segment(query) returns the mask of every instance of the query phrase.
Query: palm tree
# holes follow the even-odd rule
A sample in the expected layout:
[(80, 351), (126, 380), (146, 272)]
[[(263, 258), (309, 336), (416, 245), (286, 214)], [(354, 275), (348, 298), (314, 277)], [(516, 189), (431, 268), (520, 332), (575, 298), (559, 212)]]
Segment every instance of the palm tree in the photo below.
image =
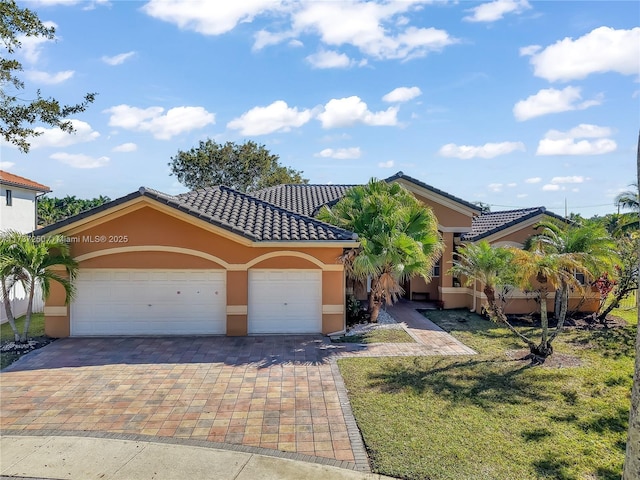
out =
[(529, 245), (529, 250), (522, 250), (512, 247), (510, 249), (514, 255), (512, 263), (516, 273), (516, 281), (521, 288), (535, 292), (538, 301), (540, 305), (541, 339), (539, 344), (530, 349), (534, 363), (543, 363), (544, 359), (553, 353), (552, 343), (562, 330), (566, 316), (566, 303), (562, 302), (564, 306), (561, 310), (555, 330), (550, 334), (547, 312), (547, 300), (550, 292), (562, 288), (567, 288), (583, 289), (573, 272), (589, 275), (587, 268), (574, 254), (552, 252), (544, 248), (544, 243), (536, 242)]
[(355, 187), (349, 190), (339, 202), (330, 208), (326, 206), (318, 213), (318, 219), (357, 233), (362, 244), (356, 251), (347, 251), (341, 258), (348, 276), (362, 282), (371, 277), (371, 291), (369, 301), (369, 306), (372, 322), (376, 322), (380, 308), (384, 302), (391, 304), (396, 301), (402, 290), (401, 283), (419, 274), (429, 282), (432, 267), (442, 254), (443, 244), (437, 229), (437, 222), (433, 212), (399, 184), (391, 184), (373, 179), (367, 185)]
[(20, 270), (15, 268), (12, 262), (9, 261), (12, 250), (17, 243), (21, 240), (22, 234), (15, 231), (6, 231), (0, 237), (0, 292), (4, 308), (11, 328), (14, 333), (14, 340), (19, 342), (20, 336), (11, 307), (10, 298), (10, 294), (15, 284), (19, 282), (24, 285), (26, 278), (22, 275)]
[(631, 210), (631, 212), (621, 214), (620, 226), (618, 228), (619, 232), (626, 232), (640, 228), (640, 221), (639, 217), (640, 211), (640, 193), (638, 187), (638, 183), (634, 182), (629, 186), (633, 189), (621, 192), (616, 198), (615, 201), (619, 209), (621, 208)]
[[(31, 320), (34, 294), (38, 286), (41, 288), (45, 299), (49, 296), (51, 281), (55, 281), (63, 286), (66, 295), (65, 302), (69, 303), (75, 292), (73, 282), (79, 265), (71, 258), (69, 246), (61, 237), (55, 236), (32, 237), (12, 232), (2, 238), (2, 255), (0, 259), (0, 271), (9, 283), (22, 282), (28, 295), (28, 301), (23, 333), (19, 341), (26, 341)], [(53, 267), (64, 267), (67, 277), (59, 274)], [(17, 330), (13, 324), (14, 335), (18, 334)], [(5, 297), (5, 308), (7, 308), (7, 301)]]
[(533, 350), (536, 346), (534, 341), (525, 336), (511, 325), (501, 305), (497, 302), (496, 291), (497, 287), (513, 284), (514, 272), (512, 268), (513, 254), (509, 249), (498, 247), (492, 247), (487, 241), (483, 240), (477, 243), (468, 243), (458, 248), (457, 257), (453, 262), (453, 267), (449, 270), (450, 274), (464, 277), (466, 286), (472, 285), (475, 280), (482, 284), (484, 293), (487, 299), (489, 316), (492, 321), (504, 325)]
[[(533, 228), (541, 232), (527, 239), (525, 246), (525, 250), (536, 248), (549, 253), (569, 255), (584, 266), (590, 278), (598, 278), (602, 272), (611, 270), (613, 264), (617, 257), (615, 242), (603, 227), (594, 223), (576, 224), (562, 224), (551, 221), (541, 221)], [(568, 306), (569, 290), (568, 284), (562, 280), (559, 288), (556, 292), (554, 306), (554, 312), (556, 319), (566, 314)]]

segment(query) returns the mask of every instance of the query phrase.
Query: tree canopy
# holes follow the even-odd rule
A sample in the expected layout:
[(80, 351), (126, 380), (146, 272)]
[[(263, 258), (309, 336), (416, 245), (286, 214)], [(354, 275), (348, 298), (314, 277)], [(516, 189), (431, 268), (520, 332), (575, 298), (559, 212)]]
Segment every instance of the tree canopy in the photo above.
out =
[(358, 250), (350, 250), (342, 257), (349, 277), (361, 280), (371, 277), (371, 292), (370, 301), (371, 321), (376, 322), (379, 309), (383, 302), (392, 303), (402, 291), (401, 285), (403, 281), (418, 275), (429, 281), (433, 266), (441, 256), (443, 249), (443, 244), (437, 229), (437, 221), (431, 209), (423, 204), (400, 185), (372, 179), (367, 185), (355, 187), (349, 190), (341, 200), (331, 208), (323, 207), (317, 216), (321, 220), (357, 233), (362, 244)]
[(101, 196), (91, 199), (79, 199), (74, 196), (67, 196), (63, 198), (47, 197), (40, 198), (37, 205), (38, 221), (38, 226), (46, 226), (85, 211), (99, 206), (112, 200), (106, 196)]
[(55, 28), (46, 26), (31, 9), (18, 7), (15, 0), (1, 0), (0, 5), (0, 39), (5, 49), (5, 55), (0, 60), (0, 134), (5, 141), (18, 147), (22, 152), (27, 153), (30, 147), (30, 139), (43, 133), (35, 130), (34, 124), (40, 123), (59, 128), (68, 133), (74, 132), (72, 121), (66, 119), (70, 116), (84, 111), (95, 98), (95, 93), (88, 93), (80, 103), (69, 105), (63, 105), (53, 97), (44, 98), (39, 90), (32, 94), (34, 98), (26, 100), (20, 95), (25, 88), (25, 84), (20, 78), (19, 74), (23, 69), (22, 64), (15, 58), (11, 58), (22, 46), (21, 37), (34, 37), (52, 40), (55, 36)]
[(253, 191), (272, 186), (288, 183), (301, 184), (308, 183), (308, 179), (302, 177), (303, 172), (279, 164), (279, 156), (271, 153), (264, 145), (259, 145), (251, 140), (241, 144), (226, 142), (223, 146), (208, 138), (206, 141), (200, 141), (198, 146), (186, 151), (178, 151), (169, 164), (172, 175), (176, 176), (181, 183), (192, 190), (220, 185), (224, 185), (243, 192)]

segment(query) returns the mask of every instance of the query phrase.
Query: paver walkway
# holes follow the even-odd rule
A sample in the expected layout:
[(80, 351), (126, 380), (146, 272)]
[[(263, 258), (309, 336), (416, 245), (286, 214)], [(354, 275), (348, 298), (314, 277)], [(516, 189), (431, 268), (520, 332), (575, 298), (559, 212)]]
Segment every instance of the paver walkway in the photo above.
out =
[(449, 355), (475, 353), (416, 312), (413, 304), (406, 302), (389, 309), (390, 313), (405, 324), (408, 332), (420, 343), (358, 345), (354, 344), (333, 344), (322, 336), (70, 338), (59, 340), (21, 359), (0, 373), (0, 427), (3, 434), (69, 435), (76, 432), (114, 435), (119, 438), (167, 438), (179, 441), (212, 442), (221, 447), (230, 444), (254, 448), (254, 453), (276, 454), (287, 452), (294, 458), (317, 461), (318, 457), (333, 465), (365, 471), (369, 468), (366, 454), (335, 359), (356, 356)]

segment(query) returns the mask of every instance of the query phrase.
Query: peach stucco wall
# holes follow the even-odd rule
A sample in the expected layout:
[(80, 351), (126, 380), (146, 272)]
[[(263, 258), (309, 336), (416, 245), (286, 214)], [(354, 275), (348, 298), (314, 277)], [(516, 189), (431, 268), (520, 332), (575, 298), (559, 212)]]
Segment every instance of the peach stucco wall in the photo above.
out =
[[(318, 269), (323, 271), (322, 289), (323, 309), (322, 330), (324, 334), (344, 329), (344, 272), (337, 259), (343, 252), (343, 246), (330, 244), (307, 246), (302, 243), (284, 242), (280, 245), (264, 247), (240, 237), (235, 237), (206, 223), (180, 213), (175, 213), (156, 206), (150, 203), (121, 210), (114, 209), (113, 213), (83, 227), (75, 227), (59, 233), (69, 237), (72, 256), (79, 260), (80, 268), (208, 269), (227, 269), (227, 335), (247, 335), (248, 273), (249, 268), (296, 269)], [(48, 308), (45, 312), (45, 328), (49, 336), (64, 337), (70, 334), (69, 307), (63, 315), (64, 299), (54, 287), (47, 303)], [(172, 251), (149, 251), (163, 249)]]

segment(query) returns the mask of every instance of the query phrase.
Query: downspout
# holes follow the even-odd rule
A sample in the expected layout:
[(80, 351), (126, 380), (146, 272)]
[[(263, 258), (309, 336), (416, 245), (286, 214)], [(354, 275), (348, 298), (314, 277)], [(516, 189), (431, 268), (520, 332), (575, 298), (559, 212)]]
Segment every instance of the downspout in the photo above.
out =
[(474, 280), (473, 291), (473, 308), (469, 311), (472, 312), (472, 313), (476, 311), (476, 301), (477, 283), (477, 279)]
[(39, 198), (51, 192), (44, 192), (40, 194), (41, 195), (36, 194), (35, 199), (35, 224), (34, 233), (38, 228), (38, 222), (39, 218), (38, 213), (38, 202)]

